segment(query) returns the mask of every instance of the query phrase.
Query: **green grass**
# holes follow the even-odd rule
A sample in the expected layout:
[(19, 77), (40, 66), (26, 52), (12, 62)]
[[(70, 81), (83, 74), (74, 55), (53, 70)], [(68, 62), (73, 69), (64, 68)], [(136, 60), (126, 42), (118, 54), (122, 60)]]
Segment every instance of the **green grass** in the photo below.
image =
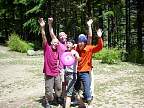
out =
[(21, 37), (17, 35), (19, 34), (14, 33), (13, 32), (9, 38), (8, 45), (8, 47), (13, 51), (17, 51), (18, 52), (25, 53), (28, 51), (26, 50), (33, 49), (33, 45), (34, 46), (32, 43), (28, 43), (20, 38)]
[(112, 64), (119, 63), (121, 59), (121, 51), (117, 49), (111, 49), (103, 48), (102, 51), (99, 52), (93, 55), (93, 59), (98, 60), (102, 60), (102, 63)]

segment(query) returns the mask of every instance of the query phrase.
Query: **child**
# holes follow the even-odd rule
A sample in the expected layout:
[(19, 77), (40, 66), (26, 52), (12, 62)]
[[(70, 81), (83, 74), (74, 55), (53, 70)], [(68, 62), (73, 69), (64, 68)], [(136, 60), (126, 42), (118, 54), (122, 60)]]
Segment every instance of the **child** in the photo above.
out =
[(73, 93), (74, 87), (77, 77), (77, 66), (79, 59), (80, 61), (79, 53), (78, 55), (77, 51), (73, 50), (75, 42), (73, 41), (75, 40), (69, 39), (68, 39), (66, 44), (67, 48), (68, 49), (64, 52), (70, 52), (72, 57), (75, 59), (74, 63), (72, 65), (68, 66), (64, 65), (65, 73), (65, 81), (67, 82), (66, 93), (65, 104), (65, 108), (70, 108), (71, 101), (71, 97)]
[(51, 44), (51, 46), (47, 41), (47, 39), (45, 33), (45, 20), (44, 22), (43, 18), (40, 18), (39, 22), (41, 27), (41, 31), (43, 43), (44, 53), (44, 65), (43, 72), (45, 76), (45, 96), (46, 104), (45, 108), (51, 108), (50, 104), (49, 102), (54, 100), (53, 92), (53, 88), (55, 91), (55, 95), (56, 93), (57, 98), (60, 98), (62, 90), (61, 87), (61, 82), (59, 70), (58, 65), (59, 67), (59, 61), (57, 49), (58, 44), (58, 40), (56, 39), (52, 39)]

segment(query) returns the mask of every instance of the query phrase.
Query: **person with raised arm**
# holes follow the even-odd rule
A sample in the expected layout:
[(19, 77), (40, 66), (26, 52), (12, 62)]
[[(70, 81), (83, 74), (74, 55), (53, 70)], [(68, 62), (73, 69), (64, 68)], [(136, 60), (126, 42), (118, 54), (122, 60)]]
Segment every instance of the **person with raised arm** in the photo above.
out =
[(41, 19), (40, 17), (39, 21), (41, 32), (43, 44), (44, 54), (44, 64), (43, 71), (45, 78), (45, 99), (46, 105), (45, 103), (45, 108), (51, 108), (50, 101), (51, 103), (54, 99), (53, 90), (55, 91), (55, 96), (56, 94), (57, 98), (60, 98), (61, 96), (62, 89), (61, 86), (61, 82), (59, 68), (58, 69), (59, 64), (58, 51), (57, 52), (58, 48), (58, 40), (56, 39), (52, 39), (51, 43), (48, 43), (46, 36), (45, 29), (45, 22), (42, 17)]
[(83, 94), (85, 102), (89, 105), (90, 104), (92, 100), (91, 87), (91, 80), (90, 73), (92, 69), (92, 54), (100, 51), (103, 47), (103, 41), (101, 35), (102, 37), (102, 33), (101, 29), (98, 29), (97, 33), (98, 37), (98, 43), (95, 45), (88, 45), (87, 42), (88, 40), (86, 35), (82, 34), (81, 33), (78, 37), (78, 46), (77, 44), (76, 50), (79, 54), (81, 58), (82, 59), (78, 62), (77, 75), (77, 80), (75, 84), (75, 90), (78, 91), (79, 91), (81, 86), (81, 82), (82, 82), (83, 88)]

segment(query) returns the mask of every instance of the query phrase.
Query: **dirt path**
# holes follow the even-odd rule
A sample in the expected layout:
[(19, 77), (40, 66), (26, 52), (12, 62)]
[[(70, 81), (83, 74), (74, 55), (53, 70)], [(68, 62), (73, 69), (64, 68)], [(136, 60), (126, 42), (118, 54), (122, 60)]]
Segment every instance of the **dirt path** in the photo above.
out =
[(42, 70), (42, 61), (43, 63), (42, 56), (40, 56), (30, 57), (25, 54), (21, 54), (14, 52), (8, 51), (8, 48), (4, 47), (1, 46), (0, 49), (0, 108), (19, 108), (23, 106), (28, 103), (30, 104), (28, 100), (32, 100), (36, 97), (40, 97), (44, 95), (44, 84)]
[[(43, 60), (43, 58), (42, 51), (38, 52), (36, 52), (40, 54), (36, 56), (26, 56), (28, 55), (9, 51), (7, 47), (0, 46), (0, 108), (43, 108), (42, 103), (42, 99), (44, 95), (44, 80), (42, 72)], [(95, 108), (144, 108), (144, 66), (127, 63), (121, 63), (118, 65), (112, 65), (102, 64), (98, 61), (93, 61), (94, 66), (95, 82), (95, 95), (92, 107)]]

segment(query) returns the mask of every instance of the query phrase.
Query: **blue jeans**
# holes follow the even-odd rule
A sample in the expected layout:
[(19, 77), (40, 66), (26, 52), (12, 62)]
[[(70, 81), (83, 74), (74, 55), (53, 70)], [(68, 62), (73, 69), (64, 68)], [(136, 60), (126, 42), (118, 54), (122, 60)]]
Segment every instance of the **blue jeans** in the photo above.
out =
[(78, 91), (80, 90), (81, 86), (81, 81), (83, 85), (83, 94), (85, 99), (87, 100), (91, 100), (92, 99), (90, 86), (91, 84), (91, 79), (88, 71), (84, 72), (78, 72), (77, 75), (77, 80), (75, 84), (75, 90)]

